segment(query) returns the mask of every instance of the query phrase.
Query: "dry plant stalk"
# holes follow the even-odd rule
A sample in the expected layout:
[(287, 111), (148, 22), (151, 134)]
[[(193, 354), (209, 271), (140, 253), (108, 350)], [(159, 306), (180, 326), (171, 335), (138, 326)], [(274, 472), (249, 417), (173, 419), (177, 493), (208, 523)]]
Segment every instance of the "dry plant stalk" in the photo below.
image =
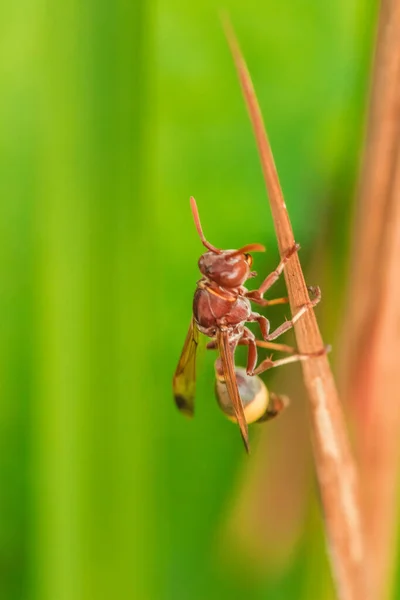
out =
[[(345, 423), (334, 380), (327, 357), (323, 355), (302, 362), (303, 375), (310, 402), (312, 440), (317, 473), (324, 510), (331, 562), (338, 595), (341, 600), (367, 600), (367, 595), (363, 569), (364, 549), (359, 504), (359, 495), (357, 475), (346, 432)], [(232, 28), (228, 20), (224, 18), (223, 22), (256, 138), (281, 256), (285, 254), (295, 241), (262, 117), (250, 76)], [(302, 306), (309, 303), (309, 296), (297, 253), (288, 263), (284, 272), (293, 315)], [(299, 351), (303, 353), (316, 353), (324, 346), (314, 313), (311, 308), (294, 326)]]
[(353, 264), (348, 305), (348, 316), (343, 329), (343, 341), (347, 351), (343, 359), (344, 396), (354, 410), (357, 449), (362, 485), (367, 567), (372, 598), (386, 599), (390, 593), (395, 553), (398, 484), (400, 412), (398, 404), (400, 393), (398, 358), (400, 354), (400, 283), (398, 263), (400, 251), (400, 4), (395, 0), (383, 0), (380, 7), (379, 25), (365, 148), (359, 186), (358, 211), (356, 224), (358, 228), (353, 251)]
[[(400, 107), (399, 86), (400, 60), (400, 4), (395, 0), (381, 0), (378, 33), (366, 139), (358, 192), (359, 196), (353, 262), (351, 273), (351, 289), (345, 324), (346, 337), (344, 345), (345, 351), (342, 362), (343, 379), (351, 379), (351, 374), (357, 370), (357, 361), (360, 355), (360, 350), (369, 338), (369, 324), (379, 304), (382, 247), (389, 205), (396, 151), (400, 131), (399, 124)], [(368, 293), (372, 279), (375, 283), (373, 294)]]

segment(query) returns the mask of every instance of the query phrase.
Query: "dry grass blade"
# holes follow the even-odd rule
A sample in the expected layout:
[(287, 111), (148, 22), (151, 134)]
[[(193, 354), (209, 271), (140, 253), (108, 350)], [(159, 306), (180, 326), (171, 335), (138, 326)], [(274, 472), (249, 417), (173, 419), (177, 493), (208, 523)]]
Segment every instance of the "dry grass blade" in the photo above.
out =
[(390, 595), (395, 555), (398, 484), (400, 411), (398, 405), (400, 394), (400, 380), (398, 374), (398, 359), (400, 352), (400, 285), (398, 263), (400, 251), (400, 4), (396, 0), (383, 0), (380, 6), (379, 24), (364, 156), (360, 175), (358, 208), (348, 304), (347, 318), (343, 328), (343, 341), (346, 352), (342, 359), (343, 396), (354, 411), (357, 452), (361, 474), (367, 565), (372, 598), (385, 599)]
[[(309, 395), (314, 454), (325, 518), (331, 560), (339, 597), (344, 600), (363, 600), (367, 598), (363, 569), (364, 550), (359, 505), (359, 496), (357, 475), (346, 432), (345, 422), (327, 355), (302, 362), (305, 385)], [(281, 256), (294, 245), (294, 236), (260, 110), (248, 70), (229, 21), (224, 19), (225, 30), (235, 63), (257, 142)], [(293, 315), (302, 306), (310, 302), (298, 256), (294, 255), (285, 268), (285, 277)], [(295, 325), (296, 338), (300, 352), (317, 352), (324, 346), (312, 308)]]
[[(383, 0), (380, 6), (379, 24), (366, 139), (358, 193), (358, 206), (352, 270), (351, 292), (345, 318), (345, 328), (346, 335), (342, 365), (342, 377), (351, 386), (352, 373), (357, 372), (360, 350), (369, 338), (369, 324), (379, 305), (380, 283), (377, 279), (381, 272), (381, 259), (387, 221), (396, 152), (400, 130), (400, 99), (399, 88), (400, 66), (400, 4), (395, 0)], [(374, 294), (369, 294), (371, 279), (376, 282)]]
[(353, 381), (352, 394), (359, 407), (364, 403), (362, 419), (357, 419), (358, 449), (363, 496), (363, 508), (365, 516), (367, 561), (372, 597), (382, 599), (389, 597), (394, 563), (397, 515), (400, 413), (398, 402), (400, 395), (399, 365), (400, 343), (400, 308), (399, 304), (400, 286), (398, 258), (400, 254), (400, 152), (399, 148), (393, 180), (390, 209), (386, 211), (387, 222), (385, 228), (386, 242), (383, 246), (385, 262), (381, 284), (380, 302), (373, 320), (369, 323), (370, 333), (368, 348), (363, 354)]

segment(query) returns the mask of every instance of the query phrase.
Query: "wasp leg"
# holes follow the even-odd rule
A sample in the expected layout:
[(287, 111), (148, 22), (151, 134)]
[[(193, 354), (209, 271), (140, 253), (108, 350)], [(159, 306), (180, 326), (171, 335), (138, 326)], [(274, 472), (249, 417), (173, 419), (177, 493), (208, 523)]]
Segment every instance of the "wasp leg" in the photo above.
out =
[[(278, 352), (283, 352), (291, 354), (298, 353), (294, 347), (288, 345), (256, 339), (253, 333), (245, 326), (244, 332), (237, 345), (243, 345), (248, 346), (247, 374), (252, 374), (257, 363), (257, 346), (268, 349), (274, 350)], [(212, 340), (206, 344), (206, 348), (212, 350), (219, 349), (216, 340)]]
[(284, 352), (290, 354), (298, 353), (296, 349), (296, 348), (293, 347), (285, 344), (283, 344), (261, 340), (256, 339), (256, 345), (259, 347), (277, 351), (278, 352)]
[(258, 355), (257, 350), (257, 341), (253, 333), (245, 326), (243, 334), (238, 343), (238, 345), (244, 345), (248, 346), (248, 355), (247, 362), (246, 371), (248, 375), (253, 375), (257, 362)]
[(270, 300), (265, 299), (261, 298), (258, 290), (250, 291), (245, 294), (248, 299), (253, 302), (264, 307), (289, 303), (289, 297), (283, 297)]
[(276, 269), (268, 275), (258, 289), (247, 293), (246, 296), (250, 299), (261, 305), (266, 306), (269, 302), (263, 299), (264, 294), (279, 278), (283, 271), (285, 266), (288, 261), (300, 248), (299, 244), (295, 243), (292, 248), (289, 249), (279, 263)]
[(281, 359), (274, 361), (270, 357), (261, 362), (259, 366), (254, 370), (254, 375), (258, 375), (269, 369), (285, 365), (291, 363), (299, 361), (308, 360), (309, 358), (322, 356), (323, 355), (330, 351), (330, 346), (327, 346), (319, 351), (312, 353), (295, 354), (291, 356)]
[[(248, 346), (248, 354), (247, 365), (246, 370), (248, 375), (253, 374), (254, 369), (256, 366), (258, 357), (257, 348), (256, 344), (258, 343), (253, 333), (249, 329), (245, 327), (242, 336), (238, 342), (238, 345), (244, 345)], [(216, 340), (212, 340), (206, 344), (206, 348), (212, 350), (218, 349), (218, 345)], [(221, 369), (218, 363), (217, 368), (218, 375), (221, 375)]]
[(218, 348), (218, 345), (216, 340), (212, 340), (206, 344), (206, 349), (214, 350)]
[(320, 287), (309, 287), (308, 289), (314, 294), (314, 298), (309, 303), (302, 306), (291, 320), (286, 321), (276, 329), (270, 333), (270, 323), (265, 317), (257, 313), (252, 313), (247, 321), (258, 321), (264, 341), (272, 341), (293, 327), (296, 322), (310, 309), (316, 306), (321, 299)]

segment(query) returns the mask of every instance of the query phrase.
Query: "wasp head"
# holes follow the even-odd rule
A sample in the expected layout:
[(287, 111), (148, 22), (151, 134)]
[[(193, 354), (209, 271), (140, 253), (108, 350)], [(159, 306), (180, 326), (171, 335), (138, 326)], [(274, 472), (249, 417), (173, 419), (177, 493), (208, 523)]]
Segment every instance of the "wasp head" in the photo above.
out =
[(241, 286), (251, 276), (250, 271), (252, 263), (252, 256), (248, 253), (239, 252), (239, 251), (228, 250), (223, 251), (219, 254), (209, 251), (202, 255), (199, 260), (198, 265), (201, 272), (204, 276), (213, 281), (220, 286), (228, 288), (233, 288)]
[(241, 286), (246, 280), (255, 275), (250, 271), (253, 260), (250, 251), (264, 251), (265, 249), (261, 244), (250, 244), (237, 250), (224, 250), (217, 248), (208, 242), (203, 233), (198, 212), (196, 203), (193, 197), (191, 199), (191, 206), (197, 231), (203, 244), (209, 250), (200, 257), (198, 265), (201, 272), (204, 276), (213, 281), (218, 285), (228, 288), (235, 288)]

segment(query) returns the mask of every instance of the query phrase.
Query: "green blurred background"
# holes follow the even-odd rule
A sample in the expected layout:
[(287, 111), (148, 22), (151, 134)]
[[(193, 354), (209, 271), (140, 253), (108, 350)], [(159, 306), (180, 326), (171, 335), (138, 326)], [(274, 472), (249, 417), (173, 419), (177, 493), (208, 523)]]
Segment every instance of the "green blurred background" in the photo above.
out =
[[(158, 600), (332, 598), (332, 591), (316, 489), (312, 476), (292, 495), (291, 474), (282, 469), (264, 483), (268, 497), (277, 486), (302, 505), (296, 534), (282, 540), (272, 526), (246, 546), (226, 532), (228, 518), (251, 470), (254, 481), (263, 476), (262, 463), (271, 459), (273, 446), (259, 436), (271, 436), (283, 449), (293, 444), (284, 417), (260, 431), (251, 430), (252, 457), (245, 457), (238, 432), (220, 413), (213, 397), (213, 356), (200, 356), (196, 420), (188, 422), (176, 411), (171, 398), (171, 380), (188, 327), (201, 247), (190, 215), (189, 196), (196, 196), (206, 236), (218, 247), (238, 247), (252, 241), (266, 244), (267, 254), (255, 256), (260, 277), (276, 266), (278, 253), (254, 140), (218, 15), (220, 4), (212, 0), (192, 4), (179, 0), (139, 1), (18, 1), (0, 4), (0, 315), (0, 599), (71, 600), (124, 598)], [(324, 302), (319, 310), (326, 339), (335, 341), (348, 258), (353, 195), (361, 145), (376, 6), (359, 0), (330, 3), (226, 0), (259, 96), (302, 258), (323, 288)], [(272, 524), (288, 521), (285, 503), (268, 516)], [(282, 372), (280, 390), (286, 391), (285, 378), (300, 380), (297, 365)], [(274, 564), (274, 548), (283, 542), (282, 559)], [(303, 457), (305, 472), (313, 472), (308, 450)], [(286, 312), (276, 309), (271, 321), (277, 324)], [(304, 444), (309, 445), (304, 418), (296, 428), (304, 428)], [(290, 473), (298, 469), (294, 452)], [(280, 283), (273, 294), (285, 293)], [(275, 374), (267, 379), (274, 388)], [(318, 247), (318, 261), (311, 259)]]

